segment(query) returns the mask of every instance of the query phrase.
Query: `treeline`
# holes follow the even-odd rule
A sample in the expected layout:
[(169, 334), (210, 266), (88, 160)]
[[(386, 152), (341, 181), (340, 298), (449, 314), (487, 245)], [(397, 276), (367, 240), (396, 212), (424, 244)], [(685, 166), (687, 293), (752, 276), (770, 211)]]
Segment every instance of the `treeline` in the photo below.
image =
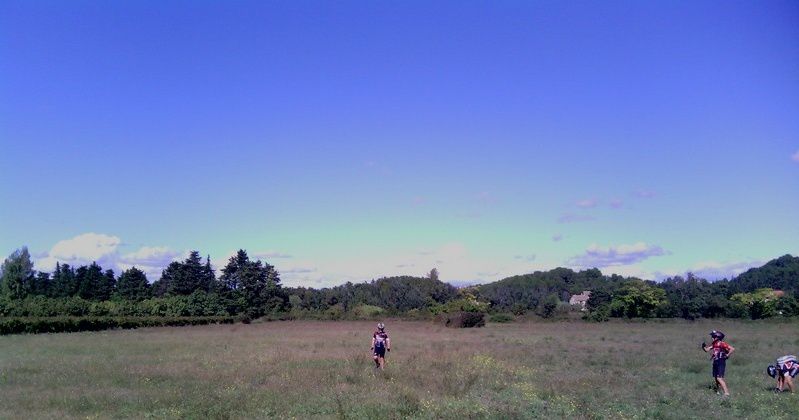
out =
[(574, 310), (568, 303), (570, 296), (585, 291), (592, 291), (587, 306), (586, 318), (594, 320), (604, 320), (611, 317), (630, 318), (683, 318), (687, 319), (725, 317), (760, 319), (777, 316), (799, 316), (799, 257), (786, 255), (769, 262), (761, 267), (751, 269), (731, 280), (725, 279), (712, 282), (689, 273), (685, 277), (677, 276), (656, 282), (615, 275), (605, 276), (596, 268), (577, 272), (564, 268), (512, 277), (493, 283), (474, 287), (475, 294), (479, 299), (489, 302), (494, 310), (520, 314), (532, 311), (543, 317), (551, 317)]
[[(578, 271), (562, 268), (510, 277), (493, 283), (458, 289), (440, 280), (436, 268), (424, 277), (400, 276), (383, 278), (362, 283), (350, 283), (328, 288), (282, 287), (279, 274), (273, 266), (260, 260), (251, 260), (244, 249), (231, 258), (217, 277), (208, 257), (204, 259), (194, 250), (185, 260), (173, 262), (163, 270), (159, 279), (151, 283), (143, 272), (134, 266), (118, 276), (95, 263), (77, 267), (59, 263), (52, 273), (35, 271), (27, 250), (23, 248), (8, 257), (0, 267), (0, 317), (217, 317), (238, 316), (245, 320), (265, 316), (276, 319), (305, 318), (337, 319), (395, 316), (431, 318), (443, 313), (468, 312), (485, 312), (516, 315), (533, 314), (546, 318), (581, 314), (587, 319), (674, 317), (690, 319), (719, 317), (762, 318), (799, 315), (799, 257), (785, 255), (733, 278), (711, 282), (691, 274), (673, 277), (657, 282), (615, 275), (605, 276), (597, 269)], [(592, 291), (585, 311), (568, 303), (571, 296), (584, 291)]]
[(436, 307), (456, 299), (460, 296), (457, 288), (438, 279), (438, 270), (434, 269), (425, 277), (400, 276), (383, 278), (366, 283), (354, 284), (350, 282), (336, 287), (319, 289), (299, 287), (284, 289), (288, 297), (291, 311), (296, 315), (324, 314), (329, 318), (340, 318), (350, 313), (360, 318), (375, 313), (389, 315), (402, 315), (412, 311), (412, 315), (421, 311), (435, 311)]
[(211, 267), (209, 257), (203, 262), (198, 251), (192, 251), (185, 260), (172, 262), (163, 271), (160, 279), (151, 284), (142, 271), (135, 267), (125, 270), (117, 277), (112, 270), (104, 270), (97, 263), (76, 267), (58, 263), (53, 273), (35, 272), (27, 248), (21, 248), (8, 257), (0, 267), (0, 316), (12, 317), (87, 316), (159, 316), (168, 317), (191, 316), (241, 316), (249, 319), (285, 310), (287, 298), (281, 286), (279, 274), (273, 266), (259, 260), (252, 261), (244, 250), (239, 250), (235, 256), (231, 257), (218, 278)]

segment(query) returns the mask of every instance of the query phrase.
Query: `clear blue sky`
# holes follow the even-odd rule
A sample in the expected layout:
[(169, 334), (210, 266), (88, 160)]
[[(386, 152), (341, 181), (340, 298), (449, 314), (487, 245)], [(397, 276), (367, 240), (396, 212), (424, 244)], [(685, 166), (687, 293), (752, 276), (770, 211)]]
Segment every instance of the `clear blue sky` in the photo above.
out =
[(96, 259), (115, 269), (143, 265), (152, 281), (168, 261), (196, 248), (219, 264), (240, 247), (278, 266), (286, 284), (320, 286), (397, 274), (422, 274), (437, 266), (444, 280), (484, 282), (539, 269), (598, 266), (604, 271), (653, 278), (692, 270), (712, 277), (727, 275), (786, 253), (799, 254), (799, 5), (794, 1), (647, 2), (475, 1), (424, 2), (232, 1), (3, 1), (0, 6), (0, 251), (6, 254), (26, 244), (45, 271), (57, 260), (75, 263)]

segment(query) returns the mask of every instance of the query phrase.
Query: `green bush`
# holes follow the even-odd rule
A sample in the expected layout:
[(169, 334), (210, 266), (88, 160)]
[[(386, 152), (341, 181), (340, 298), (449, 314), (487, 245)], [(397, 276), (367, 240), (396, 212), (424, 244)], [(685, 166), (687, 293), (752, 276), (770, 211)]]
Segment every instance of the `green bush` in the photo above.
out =
[(592, 309), (584, 313), (582, 318), (587, 321), (602, 322), (608, 321), (610, 316), (610, 312), (609, 305), (605, 305)]
[(498, 314), (494, 314), (489, 317), (489, 322), (502, 323), (506, 323), (511, 322), (515, 320), (514, 316), (509, 314), (504, 313), (500, 313)]
[(0, 335), (30, 333), (94, 331), (118, 328), (127, 329), (143, 327), (174, 326), (199, 325), (210, 324), (231, 324), (236, 321), (236, 317), (226, 316), (187, 317), (80, 317), (61, 316), (57, 317), (10, 317), (0, 318)]
[(340, 320), (344, 318), (345, 313), (344, 309), (341, 304), (336, 304), (327, 309), (324, 313), (326, 319), (331, 320)]
[(361, 319), (374, 319), (384, 314), (385, 310), (378, 306), (369, 305), (365, 304), (362, 304), (357, 306), (352, 310), (356, 318)]
[(438, 322), (442, 323), (447, 327), (456, 328), (460, 328), (483, 327), (485, 324), (485, 314), (481, 312), (457, 312), (455, 313), (446, 313), (438, 315), (436, 319)]

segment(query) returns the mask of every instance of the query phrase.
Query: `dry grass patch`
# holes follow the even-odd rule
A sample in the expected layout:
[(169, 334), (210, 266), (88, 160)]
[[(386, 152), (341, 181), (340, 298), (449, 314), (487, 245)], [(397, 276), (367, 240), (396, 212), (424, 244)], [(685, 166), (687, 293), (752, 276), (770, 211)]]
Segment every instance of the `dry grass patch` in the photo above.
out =
[[(392, 418), (693, 418), (698, 417), (765, 418), (789, 418), (799, 410), (799, 395), (774, 395), (771, 380), (762, 371), (778, 354), (794, 352), (798, 342), (789, 335), (795, 324), (740, 322), (680, 321), (595, 324), (576, 322), (490, 324), (482, 329), (452, 329), (426, 322), (389, 322), (392, 346), (386, 371), (374, 371), (368, 348), (374, 323), (293, 321), (242, 325), (222, 325), (0, 337), (0, 390), (4, 403), (0, 409), (2, 418), (261, 418), (266, 417), (373, 418), (378, 416)], [(711, 328), (724, 330), (737, 350), (727, 369), (733, 398), (724, 400), (711, 391), (710, 363), (697, 346)]]

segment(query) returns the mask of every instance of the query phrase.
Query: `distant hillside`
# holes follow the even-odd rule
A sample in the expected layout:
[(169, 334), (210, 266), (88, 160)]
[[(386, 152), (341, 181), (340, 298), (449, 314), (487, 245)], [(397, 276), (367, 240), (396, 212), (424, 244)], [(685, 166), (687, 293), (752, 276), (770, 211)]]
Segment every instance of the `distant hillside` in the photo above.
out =
[(577, 272), (567, 268), (560, 267), (547, 271), (539, 271), (529, 274), (513, 276), (499, 281), (483, 285), (477, 287), (480, 298), (488, 300), (494, 308), (502, 310), (521, 309), (531, 309), (537, 307), (540, 301), (550, 295), (556, 296), (559, 300), (568, 302), (570, 295), (579, 293), (585, 290), (604, 290), (627, 279), (617, 275), (605, 276), (596, 268)]
[(367, 283), (348, 283), (330, 288), (317, 289), (307, 288), (285, 288), (287, 295), (297, 295), (302, 309), (317, 310), (324, 310), (337, 305), (347, 310), (361, 304), (375, 305), (391, 311), (401, 312), (417, 308), (423, 308), (435, 303), (443, 303), (455, 298), (457, 294), (457, 288), (434, 278), (405, 276), (396, 276), (377, 279)]
[(730, 281), (730, 290), (733, 292), (750, 292), (760, 288), (770, 288), (782, 290), (789, 292), (795, 292), (799, 291), (799, 258), (787, 254), (771, 261), (760, 267), (750, 269)]

